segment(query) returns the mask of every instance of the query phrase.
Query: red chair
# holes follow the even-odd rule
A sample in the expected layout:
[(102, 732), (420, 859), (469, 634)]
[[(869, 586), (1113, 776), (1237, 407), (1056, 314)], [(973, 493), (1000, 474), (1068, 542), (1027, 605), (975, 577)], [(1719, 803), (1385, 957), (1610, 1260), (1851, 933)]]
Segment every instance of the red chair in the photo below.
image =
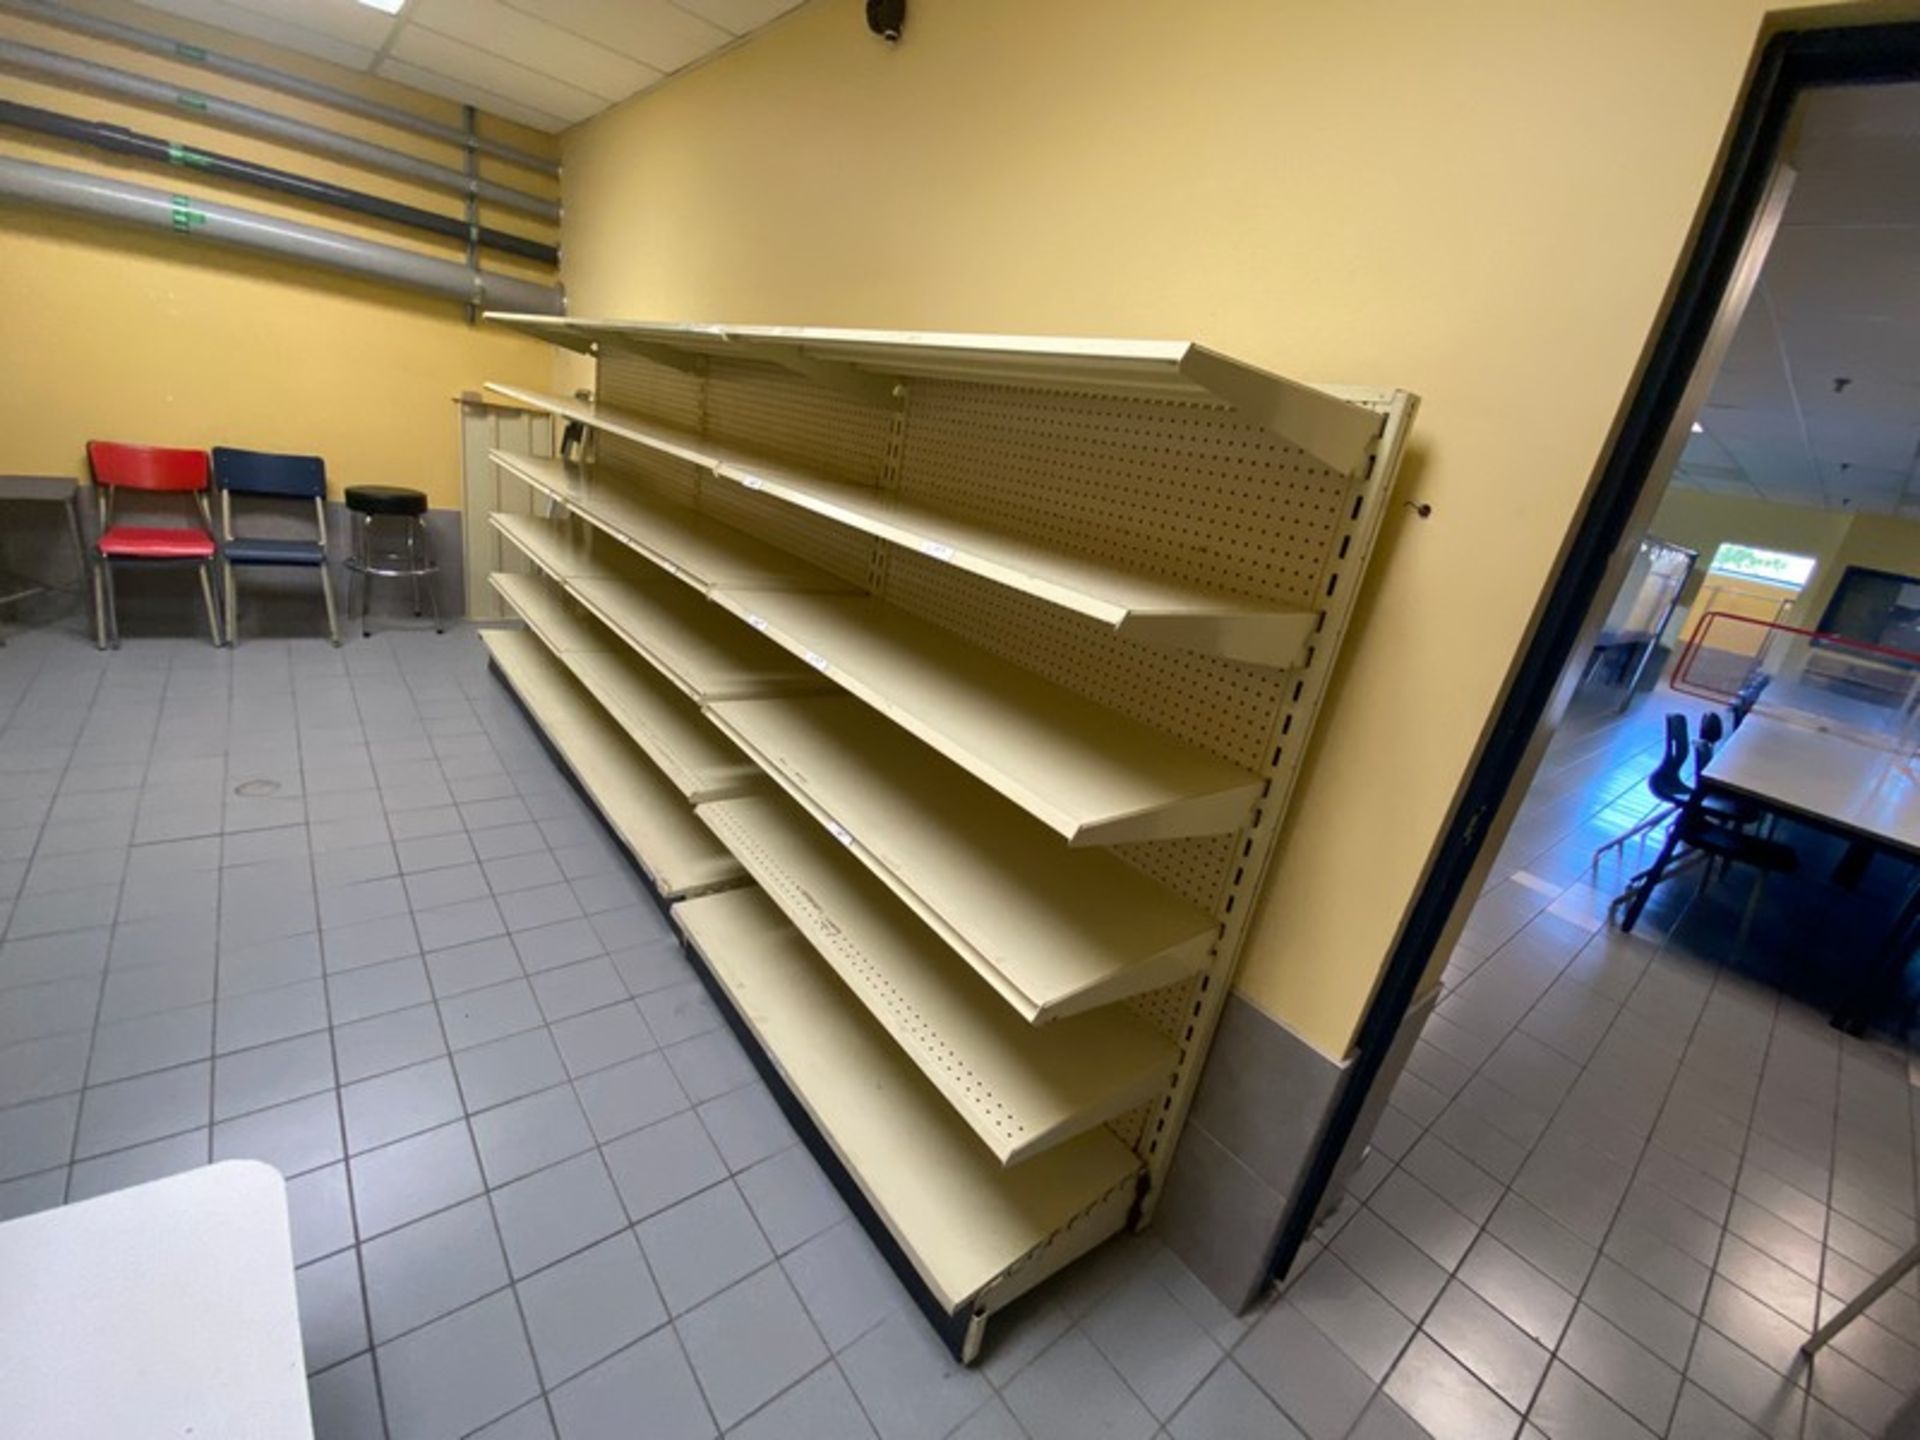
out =
[[(94, 577), (99, 648), (120, 647), (112, 570), (112, 563), (197, 564), (213, 644), (220, 645), (220, 627), (213, 594), (212, 567), (217, 551), (208, 496), (210, 469), (208, 456), (200, 451), (90, 441), (87, 450), (99, 507), (98, 563)], [(113, 523), (114, 495), (121, 490), (158, 494), (190, 494), (194, 498), (198, 523), (184, 527)]]

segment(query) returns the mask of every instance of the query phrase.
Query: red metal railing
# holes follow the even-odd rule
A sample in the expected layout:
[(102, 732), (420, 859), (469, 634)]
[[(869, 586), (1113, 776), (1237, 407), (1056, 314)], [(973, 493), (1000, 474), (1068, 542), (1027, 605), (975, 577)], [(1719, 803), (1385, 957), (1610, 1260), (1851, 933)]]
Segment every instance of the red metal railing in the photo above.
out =
[[(1883, 668), (1902, 669), (1920, 676), (1920, 654), (1825, 632), (1713, 610), (1694, 627), (1668, 682), (1674, 691), (1728, 704), (1758, 677), (1769, 674), (1768, 661), (1780, 646), (1797, 640), (1806, 642), (1814, 655), (1837, 655), (1875, 662)], [(1717, 625), (1721, 644), (1708, 643)]]

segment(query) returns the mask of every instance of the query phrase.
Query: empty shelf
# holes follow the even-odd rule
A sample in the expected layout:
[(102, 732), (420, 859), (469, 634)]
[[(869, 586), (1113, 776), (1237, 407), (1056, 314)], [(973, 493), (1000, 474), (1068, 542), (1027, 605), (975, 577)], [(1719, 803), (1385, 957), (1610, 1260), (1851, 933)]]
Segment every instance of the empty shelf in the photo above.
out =
[(721, 733), (694, 703), (603, 626), (571, 611), (562, 595), (532, 576), (495, 574), (490, 579), (507, 603), (554, 652), (592, 696), (624, 727), (632, 738), (688, 801), (696, 802), (748, 793), (764, 785), (759, 768)]
[(822, 689), (820, 677), (761, 638), (746, 631), (698, 595), (648, 570), (597, 565), (568, 533), (564, 522), (495, 515), (492, 522), (539, 568), (560, 581), (564, 589), (686, 694), (698, 701)]
[(727, 734), (1027, 1020), (1041, 1023), (1161, 987), (1196, 971), (1205, 961), (1217, 928), (1210, 916), (1101, 848), (1067, 849), (1053, 831), (852, 697), (831, 695), (715, 702), (707, 712)]
[(488, 519), (497, 531), (545, 572), (561, 580), (616, 574), (603, 552), (597, 552), (591, 541), (573, 535), (564, 521), (540, 517), (512, 515), (495, 512)]
[(1261, 783), (1256, 777), (1198, 748), (1140, 724), (915, 617), (868, 598), (719, 590), (712, 598), (1076, 844), (1101, 844), (1222, 833), (1243, 823)]
[(952, 951), (828, 834), (783, 797), (768, 794), (701, 804), (696, 813), (714, 831), (867, 1010), (1003, 1164), (1023, 1162), (1144, 1102), (1167, 1084), (1179, 1059), (1174, 1045), (1124, 1007), (1107, 1007), (1039, 1030), (1023, 1021)]
[[(1093, 1130), (1010, 1169), (1003, 1168), (872, 1018), (848, 1002), (845, 988), (763, 893), (751, 887), (679, 904), (673, 914), (740, 1018), (941, 1305), (956, 1313), (1026, 1256), (1136, 1180), (1140, 1161), (1107, 1130)], [(1110, 1206), (1101, 1211), (1109, 1226), (1124, 1223), (1124, 1209)]]
[[(849, 592), (854, 586), (760, 539), (689, 508), (642, 492), (635, 484), (599, 476), (589, 468), (567, 462), (496, 450), (488, 452), (491, 461), (676, 577), (705, 592), (720, 584), (741, 589), (769, 588)], [(554, 400), (569, 413), (593, 407)], [(503, 391), (519, 398), (532, 392)]]
[(523, 631), (491, 630), (481, 635), (498, 669), (533, 716), (599, 810), (662, 895), (672, 900), (738, 883), (745, 875), (738, 862), (696, 818), (690, 805), (637, 749), (624, 730), (585, 692), (535, 635)]
[(1125, 636), (1162, 647), (1186, 649), (1267, 666), (1290, 667), (1299, 663), (1319, 617), (1315, 612), (1134, 573), (1102, 561), (1067, 554), (982, 523), (953, 516), (896, 495), (823, 479), (767, 460), (739, 460), (720, 464), (716, 474), (753, 490), (1099, 621)]
[(577, 350), (612, 343), (685, 370), (700, 355), (779, 365), (837, 388), (883, 398), (889, 379), (917, 377), (991, 385), (1086, 391), (1229, 405), (1247, 422), (1277, 433), (1345, 475), (1357, 471), (1383, 427), (1383, 416), (1320, 388), (1295, 382), (1193, 342), (1179, 341), (785, 327), (689, 325), (489, 312), (488, 318)]

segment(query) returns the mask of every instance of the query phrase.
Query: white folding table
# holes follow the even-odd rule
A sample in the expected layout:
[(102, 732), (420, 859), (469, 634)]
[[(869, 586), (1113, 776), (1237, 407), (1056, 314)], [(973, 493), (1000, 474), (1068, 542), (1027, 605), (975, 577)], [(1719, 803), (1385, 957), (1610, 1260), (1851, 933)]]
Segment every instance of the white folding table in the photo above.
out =
[(1862, 840), (1878, 848), (1920, 856), (1920, 759), (1882, 748), (1841, 729), (1826, 730), (1772, 718), (1755, 712), (1719, 746), (1702, 779), (1707, 790), (1741, 795), (1772, 811), (1811, 823), (1845, 838)]
[(39, 1440), (99, 1440), (103, 1437), (191, 1437), (195, 1440), (313, 1440), (296, 1298), (285, 1184), (278, 1172), (258, 1161), (225, 1162), (0, 1224), (0, 1432)]

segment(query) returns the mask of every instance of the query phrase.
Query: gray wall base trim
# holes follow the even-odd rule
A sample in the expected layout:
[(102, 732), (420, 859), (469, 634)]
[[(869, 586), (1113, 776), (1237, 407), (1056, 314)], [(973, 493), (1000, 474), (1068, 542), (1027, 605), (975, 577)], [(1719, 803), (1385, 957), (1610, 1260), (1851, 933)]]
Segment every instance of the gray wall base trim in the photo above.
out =
[(1163, 1240), (1229, 1308), (1243, 1311), (1265, 1288), (1272, 1251), (1290, 1199), (1313, 1154), (1347, 1068), (1344, 1063), (1328, 1059), (1236, 993), (1228, 997), (1154, 1222)]
[[(205, 619), (194, 568), (127, 565), (115, 571), (121, 625), (124, 636), (205, 637)], [(312, 570), (244, 566), (237, 571), (242, 645), (250, 638), (288, 638), (325, 634), (325, 613), (317, 577)], [(71, 586), (75, 564), (63, 517), (52, 506), (7, 506), (4, 527), (0, 527), (0, 569)], [(466, 594), (461, 510), (435, 509), (426, 516), (429, 539), (440, 570), (434, 590), (444, 619), (451, 622), (464, 616)], [(297, 506), (276, 505), (254, 517), (236, 516), (236, 530), (244, 534), (311, 539), (311, 509), (302, 514)], [(429, 620), (414, 621), (409, 585), (388, 580), (373, 584), (373, 627), (427, 625)], [(343, 640), (349, 635), (346, 619), (346, 573), (340, 562), (351, 551), (347, 510), (337, 501), (327, 505), (335, 596), (340, 609)], [(0, 611), (0, 625), (10, 629), (48, 623), (82, 609), (77, 595), (60, 595)], [(170, 511), (161, 523), (172, 523), (179, 517)], [(134, 518), (131, 507), (117, 518)]]
[[(1257, 1300), (1274, 1277), (1275, 1254), (1283, 1226), (1353, 1068), (1350, 1061), (1332, 1061), (1240, 996), (1230, 994), (1154, 1220), (1162, 1239), (1226, 1306), (1239, 1313)], [(1337, 1166), (1326, 1209), (1329, 1214), (1346, 1200), (1344, 1182), (1364, 1157), (1375, 1125), (1436, 997), (1430, 994), (1409, 1011)]]

